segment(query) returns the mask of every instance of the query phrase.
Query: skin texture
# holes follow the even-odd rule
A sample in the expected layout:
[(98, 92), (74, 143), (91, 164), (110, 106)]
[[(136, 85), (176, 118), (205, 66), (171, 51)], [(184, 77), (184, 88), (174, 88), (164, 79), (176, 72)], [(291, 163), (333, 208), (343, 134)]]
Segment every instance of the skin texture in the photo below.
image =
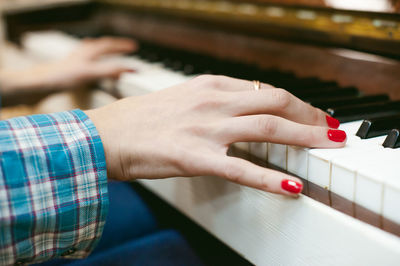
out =
[(182, 84), (144, 96), (127, 98), (98, 109), (86, 111), (98, 130), (104, 145), (108, 175), (113, 178), (124, 180), (131, 180), (139, 178), (152, 179), (180, 176), (187, 177), (206, 175), (219, 176), (233, 182), (265, 191), (293, 196), (297, 195), (281, 188), (282, 180), (287, 179), (302, 183), (299, 179), (276, 171), (258, 166), (242, 159), (227, 156), (227, 150), (232, 143), (245, 141), (282, 143), (308, 147), (335, 148), (343, 147), (346, 141), (336, 142), (329, 140), (327, 133), (329, 129), (326, 118), (326, 113), (303, 102), (283, 89), (278, 89), (266, 84), (261, 84), (261, 90), (255, 91), (252, 82), (220, 76), (203, 75)]
[(133, 70), (111, 62), (99, 60), (104, 56), (112, 54), (119, 54), (131, 52), (137, 48), (137, 44), (133, 40), (122, 38), (115, 38), (105, 37), (97, 39), (86, 39), (67, 57), (59, 61), (43, 64), (24, 70), (0, 70), (0, 79), (3, 94), (27, 92), (28, 93), (33, 91), (64, 90), (73, 88), (83, 84), (98, 80), (100, 78), (118, 78), (121, 73)]

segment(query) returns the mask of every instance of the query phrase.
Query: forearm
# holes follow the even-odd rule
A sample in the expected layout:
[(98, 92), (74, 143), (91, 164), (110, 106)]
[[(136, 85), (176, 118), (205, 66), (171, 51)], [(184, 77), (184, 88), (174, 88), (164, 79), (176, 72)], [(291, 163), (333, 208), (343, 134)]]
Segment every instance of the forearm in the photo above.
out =
[(25, 70), (0, 70), (0, 75), (1, 93), (5, 95), (14, 94), (26, 93), (34, 91), (45, 91), (50, 89), (50, 84), (46, 83), (46, 78), (47, 66), (38, 66), (33, 68)]

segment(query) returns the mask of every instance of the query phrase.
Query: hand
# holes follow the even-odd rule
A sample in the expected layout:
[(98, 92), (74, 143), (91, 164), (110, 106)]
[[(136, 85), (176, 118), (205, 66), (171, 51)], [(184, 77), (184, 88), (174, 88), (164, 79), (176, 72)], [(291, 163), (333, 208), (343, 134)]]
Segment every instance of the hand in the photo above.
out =
[(112, 54), (128, 53), (133, 51), (137, 48), (137, 44), (133, 40), (122, 38), (113, 38), (106, 37), (97, 39), (85, 39), (69, 56), (62, 60), (37, 66), (23, 71), (4, 71), (0, 73), (0, 79), (4, 92), (43, 90), (57, 90), (66, 89), (103, 78), (117, 78), (122, 72), (133, 71), (133, 70), (121, 65), (105, 61), (100, 61), (101, 57)]
[(203, 75), (179, 85), (144, 96), (127, 98), (98, 109), (87, 112), (98, 130), (104, 145), (108, 173), (110, 177), (125, 180), (140, 178), (162, 178), (178, 176), (188, 177), (206, 175), (215, 175), (240, 184), (271, 192), (295, 196), (297, 193), (291, 193), (282, 188), (283, 180), (292, 180), (301, 185), (300, 180), (280, 172), (258, 166), (242, 159), (226, 156), (230, 144), (237, 142), (270, 142), (312, 147), (336, 148), (345, 146), (345, 139), (338, 143), (328, 138), (327, 114), (303, 102), (283, 89), (274, 88), (266, 84), (261, 84), (261, 90), (254, 90), (252, 82), (220, 76)]

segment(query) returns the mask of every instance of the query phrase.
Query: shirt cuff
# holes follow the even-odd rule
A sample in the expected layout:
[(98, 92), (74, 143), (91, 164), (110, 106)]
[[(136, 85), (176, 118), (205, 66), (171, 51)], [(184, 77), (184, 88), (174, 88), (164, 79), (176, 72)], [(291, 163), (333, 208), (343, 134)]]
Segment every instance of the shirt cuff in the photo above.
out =
[(85, 152), (77, 163), (81, 168), (77, 171), (82, 173), (76, 176), (77, 188), (75, 191), (78, 211), (78, 216), (79, 222), (73, 226), (78, 230), (70, 228), (74, 231), (73, 243), (73, 247), (63, 251), (61, 255), (66, 258), (80, 258), (87, 257), (96, 246), (102, 235), (108, 211), (109, 202), (107, 176), (105, 155), (103, 145), (99, 134), (95, 126), (88, 116), (82, 111), (78, 109), (71, 112), (77, 119), (82, 126), (80, 131), (83, 133), (79, 142), (79, 148), (85, 150)]
[(108, 198), (105, 155), (100, 137), (93, 123), (83, 111), (79, 110), (43, 115), (36, 115), (0, 121), (0, 229), (1, 233), (0, 240), (0, 264), (12, 264), (16, 262), (29, 263), (38, 262), (61, 256), (69, 258), (79, 258), (86, 257), (94, 248), (101, 237), (109, 205)]

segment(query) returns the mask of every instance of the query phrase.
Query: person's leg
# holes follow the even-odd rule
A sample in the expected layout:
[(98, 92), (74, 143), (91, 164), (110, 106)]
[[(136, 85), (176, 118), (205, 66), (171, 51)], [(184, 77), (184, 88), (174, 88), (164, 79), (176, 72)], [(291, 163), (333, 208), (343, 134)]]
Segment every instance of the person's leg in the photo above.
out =
[(109, 192), (110, 204), (107, 218), (102, 237), (94, 253), (119, 245), (125, 242), (151, 233), (159, 230), (155, 217), (145, 202), (134, 190), (129, 183), (119, 182), (109, 182)]
[[(136, 192), (129, 183), (111, 181), (108, 185), (109, 199), (110, 204), (107, 218), (102, 237), (98, 245), (93, 252), (91, 256), (97, 253), (113, 247), (118, 246), (126, 242), (160, 230), (153, 214), (144, 201)], [(40, 264), (42, 266), (52, 266), (61, 265), (72, 262), (71, 260), (63, 259), (56, 259)]]
[(164, 230), (127, 242), (124, 244), (92, 255), (88, 258), (84, 260), (80, 260), (72, 262), (67, 266), (89, 266), (93, 265), (100, 266), (104, 265), (105, 266), (111, 265), (116, 266), (130, 266), (145, 265), (150, 266), (155, 265), (172, 266), (189, 265), (194, 266), (203, 264), (197, 256), (193, 252), (187, 243), (177, 231), (173, 230)]

